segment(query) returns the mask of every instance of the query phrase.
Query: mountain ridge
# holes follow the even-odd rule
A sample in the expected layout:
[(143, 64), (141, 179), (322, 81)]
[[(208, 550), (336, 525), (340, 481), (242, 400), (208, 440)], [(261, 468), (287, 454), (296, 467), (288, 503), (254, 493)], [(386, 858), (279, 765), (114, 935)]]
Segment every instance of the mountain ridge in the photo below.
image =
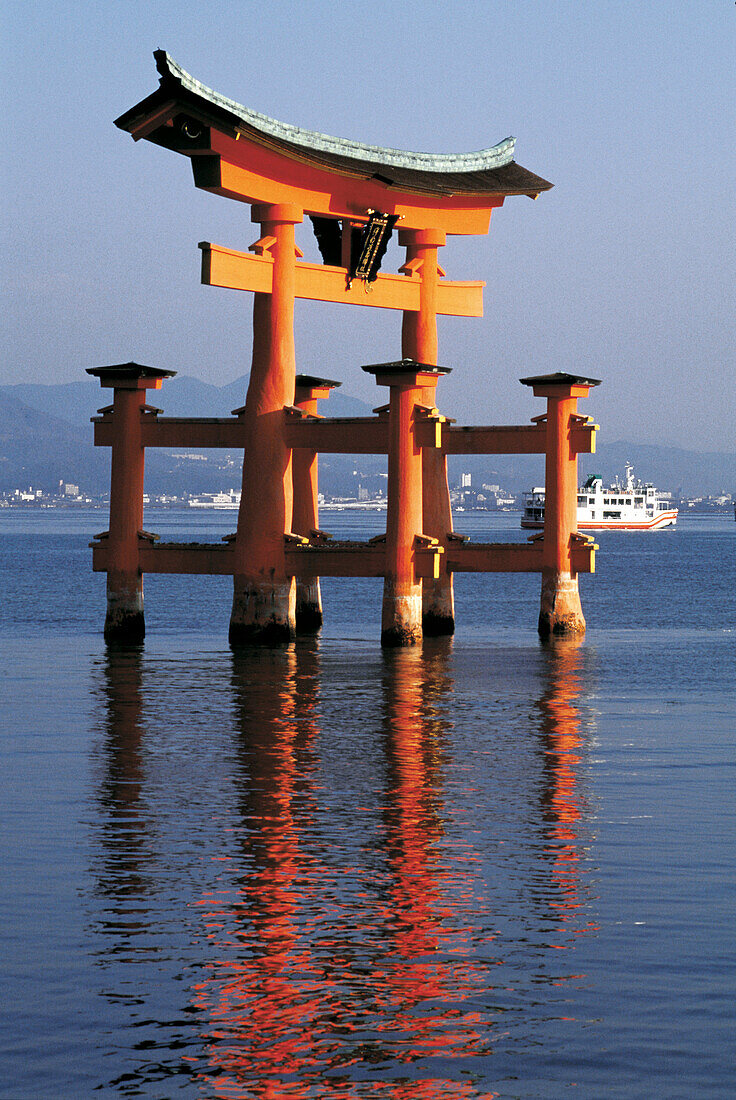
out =
[[(93, 447), (90, 417), (110, 401), (110, 392), (91, 379), (59, 384), (20, 383), (0, 386), (0, 492), (30, 485), (52, 491), (61, 480), (72, 482), (89, 492), (102, 492), (109, 486), (109, 455)], [(678, 496), (712, 495), (736, 491), (736, 453), (690, 451), (655, 443), (639, 444), (623, 440), (607, 442), (599, 436), (598, 454), (579, 457), (580, 479), (597, 472), (607, 481), (623, 476), (625, 462), (631, 462), (638, 477)], [(226, 416), (246, 399), (247, 374), (225, 386), (215, 386), (187, 375), (168, 380), (160, 398), (166, 415)], [(544, 479), (543, 456), (488, 456), (456, 456), (449, 460), (450, 481), (454, 485), (463, 473), (471, 473), (473, 487), (496, 483), (513, 492), (521, 492)], [(225, 471), (212, 464), (177, 464), (168, 453), (151, 450), (147, 455), (147, 489), (152, 492), (206, 492), (224, 488)], [(382, 456), (329, 456), (321, 460), (323, 487), (329, 492), (341, 491), (363, 472), (368, 478), (386, 467)], [(324, 405), (325, 412), (337, 416), (367, 416), (372, 406), (336, 389)], [(232, 487), (239, 487), (240, 471), (233, 466), (226, 473)], [(151, 403), (157, 403), (158, 391), (150, 392)]]

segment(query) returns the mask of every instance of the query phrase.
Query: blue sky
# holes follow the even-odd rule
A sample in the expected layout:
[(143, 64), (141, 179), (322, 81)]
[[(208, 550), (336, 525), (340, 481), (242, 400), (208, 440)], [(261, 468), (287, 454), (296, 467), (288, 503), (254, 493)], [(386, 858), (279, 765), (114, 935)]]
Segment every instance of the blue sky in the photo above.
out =
[[(441, 258), (449, 277), (486, 279), (484, 318), (440, 320), (440, 362), (454, 369), (438, 392), (442, 409), (462, 422), (523, 422), (541, 410), (517, 378), (558, 369), (593, 375), (604, 383), (586, 404), (608, 440), (631, 439), (708, 450), (736, 450), (736, 386), (734, 382), (736, 7), (731, 0), (625, 3), (448, 1), (299, 2), (19, 2), (6, 0), (2, 20), (5, 233), (0, 383), (79, 380), (87, 366), (133, 359), (223, 384), (248, 371), (250, 355), (250, 295), (200, 286), (198, 240), (244, 249), (255, 237), (247, 206), (195, 191), (187, 161), (116, 130), (112, 120), (158, 86), (151, 51), (163, 47), (188, 71), (217, 90), (271, 117), (370, 143), (437, 152), (474, 150), (515, 135), (517, 161), (556, 184), (536, 201), (512, 197), (494, 214), (487, 238), (451, 238)], [(342, 379), (344, 391), (372, 402), (378, 395), (358, 365), (393, 358), (400, 352), (400, 317), (391, 312), (299, 302), (296, 327), (299, 370)], [(304, 226), (302, 248), (313, 249)]]

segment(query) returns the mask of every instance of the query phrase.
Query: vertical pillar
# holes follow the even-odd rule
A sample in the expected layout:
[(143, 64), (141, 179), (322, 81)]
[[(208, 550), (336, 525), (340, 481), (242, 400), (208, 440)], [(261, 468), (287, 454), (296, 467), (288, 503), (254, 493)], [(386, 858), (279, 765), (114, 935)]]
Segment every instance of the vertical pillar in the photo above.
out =
[(161, 388), (163, 378), (171, 376), (176, 372), (147, 367), (134, 363), (90, 369), (86, 372), (99, 378), (102, 386), (113, 387), (110, 508), (109, 529), (107, 540), (107, 607), (104, 632), (106, 641), (134, 644), (142, 641), (145, 634), (142, 579), (139, 563), (139, 533), (143, 525), (144, 453), (142, 438), (142, 417), (144, 413), (146, 388)]
[(422, 581), (417, 576), (414, 559), (416, 537), (423, 534), (422, 489), (422, 450), (417, 435), (416, 405), (423, 403), (422, 394), (430, 389), (434, 405), (434, 390), (440, 374), (448, 373), (447, 368), (421, 364), (410, 359), (399, 362), (362, 367), (375, 375), (378, 383), (389, 386), (388, 496), (385, 577), (383, 599), (381, 644), (385, 646), (405, 646), (417, 644), (422, 639)]
[(295, 634), (295, 580), (286, 574), (284, 534), (292, 528), (292, 455), (286, 439), (283, 407), (293, 405), (295, 392), (294, 302), (295, 292), (295, 225), (303, 220), (303, 211), (290, 204), (253, 206), (252, 220), (261, 224), (261, 245), (273, 258), (272, 294), (257, 293), (254, 300), (252, 368), (244, 412), (246, 446), (243, 469), (243, 484), (235, 545), (234, 591), (229, 636), (231, 645), (288, 642)]
[(541, 636), (583, 634), (586, 626), (580, 601), (577, 573), (572, 569), (572, 536), (577, 530), (577, 453), (573, 445), (572, 428), (576, 418), (578, 397), (587, 397), (591, 386), (599, 384), (597, 380), (561, 373), (520, 380), (524, 384), (533, 386), (534, 396), (547, 397), (545, 477), (545, 510), (541, 599), (538, 629)]
[[(297, 534), (308, 537), (319, 528), (318, 507), (318, 458), (316, 450), (297, 448), (293, 452), (292, 466), (293, 480), (293, 515), (292, 530)], [(320, 629), (323, 619), (319, 578), (302, 578), (296, 577), (296, 633), (301, 634), (314, 633)], [(305, 413), (312, 416), (318, 415), (318, 400), (329, 397), (330, 390), (342, 383), (305, 375), (297, 375), (294, 404)]]
[[(446, 244), (446, 233), (441, 230), (400, 230), (399, 242), (407, 248), (405, 271), (418, 273), (421, 280), (419, 311), (404, 311), (402, 325), (402, 356), (426, 364), (436, 364), (438, 356), (437, 317), (438, 249)], [(453, 526), (449, 492), (446, 455), (440, 449), (425, 448), (422, 455), (423, 479), (423, 517), (424, 533), (437, 539), (446, 549), (448, 536)], [(433, 636), (453, 634), (455, 629), (453, 579), (451, 573), (441, 569), (439, 578), (423, 580), (423, 632)], [(422, 393), (421, 402), (427, 406), (434, 402), (434, 387)]]

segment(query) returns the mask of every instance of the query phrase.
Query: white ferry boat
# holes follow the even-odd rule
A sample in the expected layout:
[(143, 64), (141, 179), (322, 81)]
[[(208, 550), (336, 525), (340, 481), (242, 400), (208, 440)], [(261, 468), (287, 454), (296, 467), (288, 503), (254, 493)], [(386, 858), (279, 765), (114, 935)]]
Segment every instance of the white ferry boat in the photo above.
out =
[[(633, 467), (627, 463), (625, 469), (625, 480), (622, 486), (617, 479), (611, 487), (605, 489), (600, 475), (592, 475), (578, 491), (577, 504), (578, 528), (590, 530), (652, 530), (676, 525), (678, 509), (673, 507), (670, 495), (659, 491), (650, 484), (644, 484), (633, 476)], [(545, 488), (534, 488), (525, 495), (523, 516), (521, 522), (522, 528), (540, 529), (544, 528)]]
[(188, 502), (189, 507), (204, 509), (225, 509), (234, 510), (239, 508), (241, 496), (239, 491), (230, 490), (226, 492), (223, 491), (215, 494), (204, 494), (198, 497), (191, 497)]

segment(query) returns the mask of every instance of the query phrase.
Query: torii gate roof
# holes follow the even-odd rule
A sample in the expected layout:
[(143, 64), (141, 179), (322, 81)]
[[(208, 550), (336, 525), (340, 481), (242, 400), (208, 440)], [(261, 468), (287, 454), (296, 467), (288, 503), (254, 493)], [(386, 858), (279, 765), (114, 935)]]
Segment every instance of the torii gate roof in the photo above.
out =
[[(553, 185), (517, 164), (513, 159), (515, 139), (511, 137), (485, 150), (459, 154), (430, 154), (377, 147), (308, 130), (272, 119), (211, 90), (183, 70), (164, 50), (153, 52), (160, 77), (160, 89), (117, 118), (116, 125), (138, 139), (142, 137), (192, 157), (197, 185), (249, 201), (285, 201), (237, 192), (212, 182), (212, 171), (203, 164), (208, 152), (248, 167), (244, 147), (258, 146), (288, 163), (283, 175), (293, 174), (295, 160), (308, 175), (304, 190), (318, 192), (308, 171), (353, 179), (358, 208), (377, 193), (387, 201), (371, 203), (382, 210), (401, 208), (401, 195), (434, 196), (442, 208), (483, 207), (487, 209), (501, 204), (506, 195), (524, 194), (533, 198)], [(344, 208), (320, 208), (320, 202), (304, 202), (304, 210), (344, 215)], [(232, 141), (240, 144), (240, 158), (231, 157), (225, 147)], [(448, 223), (447, 230), (458, 232)]]

